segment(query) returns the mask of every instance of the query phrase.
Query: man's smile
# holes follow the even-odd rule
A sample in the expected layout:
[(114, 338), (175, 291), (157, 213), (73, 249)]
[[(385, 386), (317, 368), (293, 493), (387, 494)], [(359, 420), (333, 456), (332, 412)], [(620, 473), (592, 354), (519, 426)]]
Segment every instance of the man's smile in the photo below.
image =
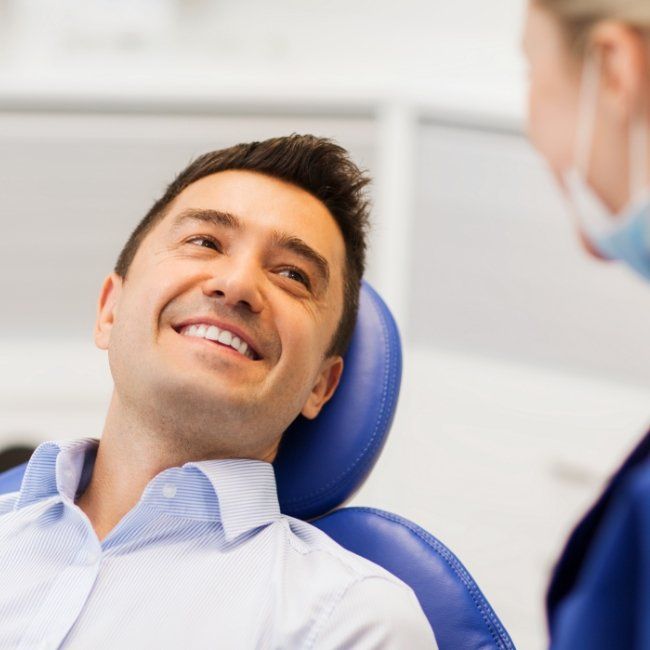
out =
[(238, 355), (254, 361), (262, 359), (262, 357), (248, 336), (238, 328), (217, 323), (211, 319), (202, 317), (187, 320), (180, 324), (173, 327), (176, 332), (183, 336), (203, 340), (226, 350), (232, 351)]

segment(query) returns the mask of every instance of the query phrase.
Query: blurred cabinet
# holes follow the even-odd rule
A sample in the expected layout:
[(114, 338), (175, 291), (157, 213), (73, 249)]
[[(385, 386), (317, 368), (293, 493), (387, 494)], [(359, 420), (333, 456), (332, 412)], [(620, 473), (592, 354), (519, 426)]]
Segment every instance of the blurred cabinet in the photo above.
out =
[(414, 219), (410, 248), (408, 328), (410, 341), (422, 345), (432, 345), (456, 350), (650, 386), (650, 348), (645, 341), (650, 318), (650, 293), (647, 285), (623, 267), (593, 260), (580, 248), (566, 206), (545, 167), (521, 134), (475, 127), (454, 127), (423, 120), (418, 129)]

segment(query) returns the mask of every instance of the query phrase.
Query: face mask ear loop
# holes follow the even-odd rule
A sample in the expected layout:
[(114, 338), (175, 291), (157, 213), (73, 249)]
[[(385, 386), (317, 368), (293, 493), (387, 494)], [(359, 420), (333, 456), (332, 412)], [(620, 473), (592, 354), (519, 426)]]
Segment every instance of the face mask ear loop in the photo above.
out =
[(643, 199), (647, 196), (650, 190), (648, 177), (649, 131), (645, 114), (646, 102), (643, 100), (643, 104), (639, 111), (632, 119), (629, 131), (629, 200), (630, 204)]
[(589, 172), (592, 144), (596, 121), (598, 93), (600, 80), (602, 56), (598, 50), (587, 55), (584, 65), (579, 94), (578, 117), (574, 150), (574, 164), (576, 169), (586, 182)]

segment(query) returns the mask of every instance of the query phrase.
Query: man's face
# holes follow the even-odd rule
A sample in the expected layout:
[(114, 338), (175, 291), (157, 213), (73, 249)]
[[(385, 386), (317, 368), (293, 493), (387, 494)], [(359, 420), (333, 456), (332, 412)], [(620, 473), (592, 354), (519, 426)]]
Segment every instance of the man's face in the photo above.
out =
[(264, 175), (246, 171), (224, 171), (204, 178), (187, 187), (170, 205), (166, 215), (143, 240), (124, 281), (113, 273), (107, 280), (102, 293), (96, 332), (97, 345), (107, 350), (119, 400), (126, 408), (138, 410), (142, 417), (182, 436), (198, 453), (271, 459), (282, 432), (299, 413), (314, 418), (336, 387), (343, 366), (340, 357), (325, 357), (342, 314), (345, 246), (336, 222), (323, 203), (302, 189)]

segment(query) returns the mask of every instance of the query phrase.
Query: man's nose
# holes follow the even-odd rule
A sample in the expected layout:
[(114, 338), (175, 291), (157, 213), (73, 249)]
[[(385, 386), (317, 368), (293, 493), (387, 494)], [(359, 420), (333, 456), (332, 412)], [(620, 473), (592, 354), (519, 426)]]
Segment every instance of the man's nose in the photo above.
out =
[(254, 313), (259, 313), (263, 305), (263, 300), (259, 285), (261, 272), (252, 261), (241, 260), (241, 261), (221, 259), (222, 263), (215, 269), (210, 278), (203, 283), (203, 293), (207, 296), (219, 299), (224, 304), (233, 308), (244, 308)]

